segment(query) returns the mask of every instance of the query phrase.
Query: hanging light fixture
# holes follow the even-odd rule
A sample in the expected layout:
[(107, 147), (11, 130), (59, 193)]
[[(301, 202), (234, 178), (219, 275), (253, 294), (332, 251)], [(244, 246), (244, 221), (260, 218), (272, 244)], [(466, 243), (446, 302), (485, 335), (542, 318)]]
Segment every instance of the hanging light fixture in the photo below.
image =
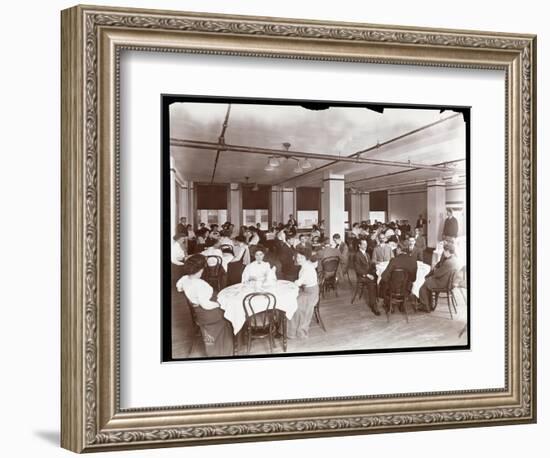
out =
[(258, 191), (259, 189), (259, 187), (257, 183), (255, 183), (252, 189), (252, 191)]
[(296, 166), (293, 171), (294, 173), (299, 174), (303, 172), (303, 170), (300, 164), (301, 161), (299, 159), (292, 157), (291, 159), (295, 160), (296, 162)]
[(280, 164), (279, 159), (276, 157), (269, 157), (268, 162), (269, 166), (270, 166), (273, 168), (278, 167)]
[(308, 169), (312, 167), (311, 163), (310, 163), (308, 158), (305, 158), (299, 162), (300, 167), (303, 169)]
[(273, 171), (274, 169), (274, 167), (268, 162), (266, 166), (264, 168), (265, 171)]

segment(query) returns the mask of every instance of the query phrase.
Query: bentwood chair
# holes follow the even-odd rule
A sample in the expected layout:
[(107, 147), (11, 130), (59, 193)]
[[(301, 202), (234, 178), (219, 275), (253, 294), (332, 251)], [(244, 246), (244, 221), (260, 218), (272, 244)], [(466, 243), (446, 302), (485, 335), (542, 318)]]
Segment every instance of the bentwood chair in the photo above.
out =
[(182, 291), (184, 301), (187, 306), (188, 310), (190, 314), (192, 328), (191, 339), (191, 346), (188, 353), (188, 357), (193, 355), (193, 351), (198, 343), (203, 343), (202, 331), (200, 327), (197, 322), (195, 309), (197, 305), (191, 303), (187, 297), (187, 295)]
[(447, 299), (447, 304), (451, 319), (453, 319), (453, 308), (456, 315), (457, 313), (457, 309), (456, 307), (457, 303), (456, 298), (453, 291), (455, 286), (455, 281), (456, 275), (458, 271), (455, 271), (450, 274), (446, 287), (442, 288), (434, 288), (430, 290), (432, 297), (432, 311), (434, 311), (438, 304), (438, 300), (441, 294), (445, 295)]
[(340, 262), (340, 258), (336, 256), (322, 259), (321, 264), (322, 271), (321, 272), (320, 293), (324, 299), (326, 291), (333, 290), (335, 293), (336, 297), (338, 297), (337, 285), (338, 281), (337, 273), (339, 268)]
[(367, 287), (367, 278), (356, 275), (356, 283), (353, 296), (351, 302), (352, 305), (357, 297), (359, 301), (366, 291), (368, 294)]
[[(264, 292), (248, 293), (243, 300), (243, 307), (245, 315), (245, 321), (244, 328), (247, 341), (247, 353), (250, 353), (251, 345), (253, 339), (262, 339), (267, 338), (269, 342), (270, 353), (273, 353), (274, 342), (281, 320), (286, 318), (282, 312), (276, 309), (277, 302), (276, 298), (272, 293)], [(286, 352), (286, 334), (283, 330), (283, 348)]]
[(233, 255), (234, 255), (234, 249), (232, 245), (228, 244), (222, 244), (220, 247), (220, 251), (221, 249), (222, 253), (229, 253)]
[(320, 326), (323, 331), (327, 333), (326, 328), (322, 319), (320, 311), (320, 296), (314, 308), (314, 315), (317, 322)]
[(215, 255), (206, 256), (207, 265), (205, 269), (203, 274), (205, 281), (211, 285), (215, 289), (216, 293), (221, 290), (222, 270), (223, 270), (222, 263), (222, 257)]
[(393, 312), (393, 306), (396, 302), (401, 312), (405, 314), (406, 320), (408, 322), (407, 300), (409, 295), (409, 286), (408, 273), (403, 269), (396, 269), (391, 272), (391, 275), (389, 281), (389, 287), (386, 294), (385, 301), (385, 309), (387, 320), (388, 322), (391, 313)]

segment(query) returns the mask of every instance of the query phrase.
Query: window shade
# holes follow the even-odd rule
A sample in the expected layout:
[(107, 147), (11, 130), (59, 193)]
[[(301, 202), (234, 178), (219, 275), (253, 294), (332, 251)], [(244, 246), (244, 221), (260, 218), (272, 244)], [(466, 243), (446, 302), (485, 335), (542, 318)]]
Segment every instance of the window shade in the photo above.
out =
[(228, 205), (228, 189), (227, 185), (196, 185), (197, 201), (197, 209), (206, 210), (212, 210), (227, 209)]
[(316, 187), (299, 187), (295, 189), (297, 193), (296, 198), (297, 210), (320, 210), (320, 205), (321, 189)]
[(259, 187), (258, 191), (254, 191), (252, 186), (242, 186), (242, 209), (270, 209), (271, 186), (266, 186), (264, 185)]
[(387, 211), (388, 207), (388, 191), (371, 191), (370, 194), (370, 211)]

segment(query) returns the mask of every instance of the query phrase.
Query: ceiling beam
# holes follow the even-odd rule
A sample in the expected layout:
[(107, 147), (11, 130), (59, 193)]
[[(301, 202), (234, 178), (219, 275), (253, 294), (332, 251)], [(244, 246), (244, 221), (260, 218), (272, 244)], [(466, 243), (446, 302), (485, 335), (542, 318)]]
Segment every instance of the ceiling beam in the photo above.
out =
[[(382, 178), (386, 178), (390, 176), (400, 175), (420, 170), (421, 169), (414, 168), (412, 169), (386, 173), (386, 174), (377, 175), (348, 181), (346, 182), (346, 186), (355, 183), (363, 182)], [(465, 159), (460, 159), (439, 163), (433, 164), (431, 165), (437, 166), (447, 164), (454, 164), (465, 161)], [(455, 169), (456, 172), (460, 169)]]
[(399, 161), (392, 161), (379, 159), (344, 156), (339, 156), (328, 154), (312, 153), (265, 148), (226, 144), (220, 145), (220, 143), (172, 138), (170, 140), (170, 146), (198, 149), (216, 150), (232, 152), (236, 152), (283, 157), (296, 157), (327, 161), (340, 162), (345, 162), (396, 167), (408, 169), (422, 169), (433, 170), (441, 172), (451, 172), (460, 173), (465, 171), (453, 167), (449, 167), (445, 165), (435, 166), (428, 164), (417, 163), (409, 161), (405, 162)]
[(228, 124), (229, 115), (231, 110), (231, 104), (228, 105), (221, 133), (218, 139), (218, 143), (219, 147), (217, 150), (217, 152), (212, 173), (211, 178), (211, 185), (214, 181), (215, 175), (220, 154), (223, 150), (222, 148), (225, 143), (225, 134)]
[[(455, 113), (455, 114), (433, 122), (412, 130), (383, 142), (374, 145), (351, 154), (347, 157), (355, 157), (368, 152), (377, 150), (382, 147), (403, 139), (420, 132), (455, 118), (461, 115), (461, 113)], [(312, 173), (317, 172), (336, 163), (337, 162), (331, 162), (318, 167), (314, 168), (294, 177), (284, 180), (276, 185), (281, 185), (288, 181), (298, 179)]]

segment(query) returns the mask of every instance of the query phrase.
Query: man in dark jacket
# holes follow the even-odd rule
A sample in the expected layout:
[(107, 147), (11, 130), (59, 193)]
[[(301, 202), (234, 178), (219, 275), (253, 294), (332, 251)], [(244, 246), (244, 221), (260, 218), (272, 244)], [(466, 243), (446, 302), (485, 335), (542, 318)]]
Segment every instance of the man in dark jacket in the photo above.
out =
[(294, 260), (295, 251), (285, 240), (280, 240), (279, 243), (280, 243), (277, 250), (280, 263), (281, 263), (281, 270), (280, 275), (281, 279), (292, 281), (296, 280), (298, 277), (298, 270)]
[(440, 260), (429, 274), (425, 277), (425, 281), (419, 292), (419, 298), (423, 309), (427, 311), (432, 311), (433, 307), (431, 301), (431, 289), (447, 288), (449, 282), (450, 276), (460, 268), (460, 263), (455, 253), (455, 248), (452, 243), (448, 243), (444, 246), (444, 250)]
[(382, 274), (379, 286), (379, 290), (381, 298), (385, 298), (388, 293), (391, 286), (391, 279), (392, 273), (397, 269), (403, 269), (407, 274), (407, 283), (406, 290), (408, 293), (411, 289), (412, 285), (416, 280), (417, 272), (417, 261), (412, 257), (398, 245), (395, 249), (395, 256), (390, 261), (388, 265)]
[(377, 307), (377, 278), (375, 265), (371, 261), (370, 257), (367, 252), (367, 240), (361, 239), (359, 243), (359, 249), (354, 257), (354, 265), (358, 283), (359, 282), (364, 282), (367, 290), (367, 303), (375, 315), (381, 315)]
[(457, 219), (453, 215), (452, 209), (448, 208), (447, 211), (447, 218), (445, 219), (443, 231), (443, 238), (450, 238), (448, 237), (456, 238), (458, 234), (458, 223)]

